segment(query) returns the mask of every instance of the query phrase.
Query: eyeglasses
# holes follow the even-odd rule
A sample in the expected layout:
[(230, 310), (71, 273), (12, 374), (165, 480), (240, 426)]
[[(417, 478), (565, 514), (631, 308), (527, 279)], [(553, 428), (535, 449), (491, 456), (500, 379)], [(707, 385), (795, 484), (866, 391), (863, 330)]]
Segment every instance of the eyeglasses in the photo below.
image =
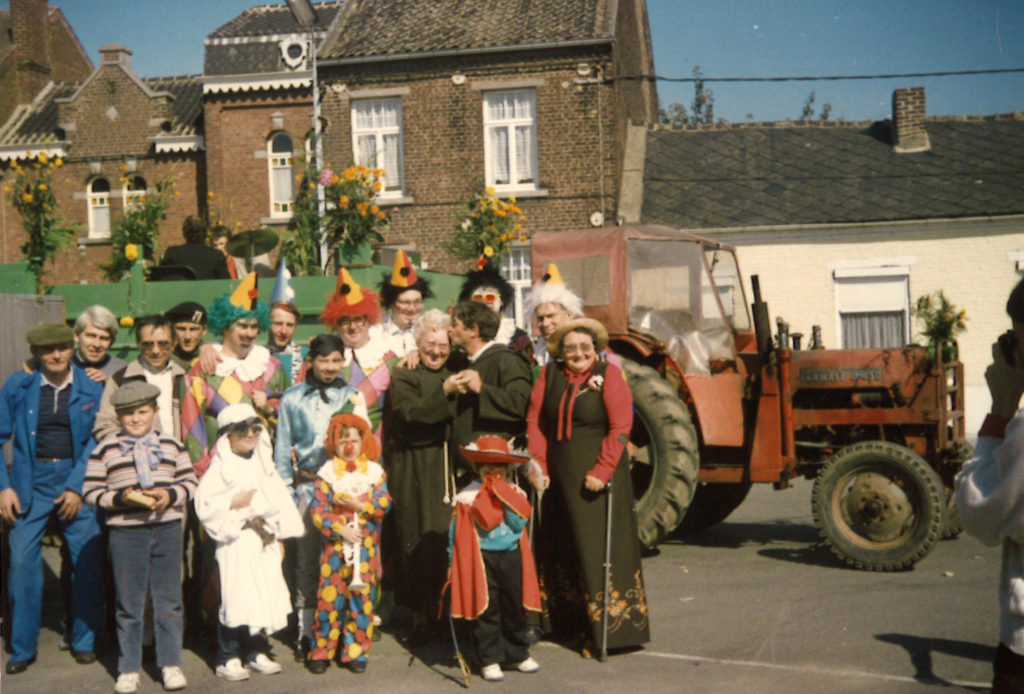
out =
[(340, 326), (357, 325), (361, 325), (367, 322), (367, 316), (357, 316), (355, 317), (344, 317), (340, 319), (338, 323)]
[(421, 307), (425, 304), (423, 300), (419, 299), (420, 300), (399, 300), (395, 302), (396, 305), (402, 307)]
[(263, 429), (263, 421), (256, 416), (243, 421), (230, 424), (226, 429), (226, 433), (231, 434), (246, 435), (251, 431), (255, 434), (259, 434)]
[(143, 350), (149, 350), (155, 347), (162, 350), (169, 350), (172, 346), (172, 341), (141, 341), (138, 346)]
[(498, 293), (474, 293), (470, 296), (472, 300), (478, 302), (492, 303), (493, 302), (500, 298)]
[(563, 354), (574, 354), (578, 353), (585, 354), (593, 353), (595, 350), (594, 345), (590, 343), (583, 343), (578, 345), (563, 345), (562, 350)]

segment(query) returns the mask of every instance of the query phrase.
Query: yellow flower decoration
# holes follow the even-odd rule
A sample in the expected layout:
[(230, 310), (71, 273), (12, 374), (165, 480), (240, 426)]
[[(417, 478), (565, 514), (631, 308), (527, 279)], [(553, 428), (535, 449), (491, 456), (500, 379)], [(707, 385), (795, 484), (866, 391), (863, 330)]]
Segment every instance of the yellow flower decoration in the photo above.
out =
[(125, 316), (119, 319), (119, 324), (124, 327), (132, 327), (134, 324), (134, 318), (130, 316)]
[(494, 254), (494, 249), (490, 246), (489, 245), (484, 247), (483, 251), (484, 255), (488, 257), (492, 257)]
[(139, 255), (138, 248), (136, 244), (127, 244), (124, 250), (126, 258), (130, 261), (134, 261), (138, 259)]
[(486, 187), (484, 192), (487, 197), (491, 198), (495, 197), (496, 193), (496, 191), (494, 187), (489, 186), (487, 187)]
[(31, 193), (26, 193), (23, 195), (23, 199), (25, 203), (29, 203), (33, 201), (33, 197)]

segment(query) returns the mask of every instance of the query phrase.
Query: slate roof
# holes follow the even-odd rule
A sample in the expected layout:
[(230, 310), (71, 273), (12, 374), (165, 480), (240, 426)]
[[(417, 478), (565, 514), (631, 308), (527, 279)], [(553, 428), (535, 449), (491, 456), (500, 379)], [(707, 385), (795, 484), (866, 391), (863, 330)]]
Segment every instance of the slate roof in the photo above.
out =
[(749, 125), (704, 130), (652, 129), (647, 132), (642, 211), (642, 222), (694, 229), (801, 224), (874, 222), (1014, 214), (1024, 213), (1024, 118), (1018, 113), (1009, 116), (925, 119), (931, 151), (900, 155), (893, 152), (888, 122), (780, 127)]
[(496, 48), (611, 39), (614, 34), (613, 0), (348, 0), (351, 4), (339, 19), (318, 56), (324, 60), (371, 56), (400, 55), (464, 49)]
[[(286, 69), (280, 54), (279, 39), (287, 36), (308, 33), (295, 20), (286, 4), (266, 5), (249, 8), (207, 36), (205, 43), (204, 64), (204, 75), (243, 75), (285, 71)], [(320, 38), (324, 37), (328, 28), (345, 4), (344, 0), (314, 4), (317, 18), (313, 33)]]
[[(41, 145), (62, 140), (58, 133), (58, 108), (56, 99), (72, 97), (81, 85), (76, 83), (52, 84), (31, 106), (14, 114), (9, 121), (0, 128), (0, 147)], [(197, 75), (159, 78), (140, 78), (153, 92), (169, 92), (174, 96), (171, 123), (167, 135), (190, 136), (202, 133), (202, 88)]]

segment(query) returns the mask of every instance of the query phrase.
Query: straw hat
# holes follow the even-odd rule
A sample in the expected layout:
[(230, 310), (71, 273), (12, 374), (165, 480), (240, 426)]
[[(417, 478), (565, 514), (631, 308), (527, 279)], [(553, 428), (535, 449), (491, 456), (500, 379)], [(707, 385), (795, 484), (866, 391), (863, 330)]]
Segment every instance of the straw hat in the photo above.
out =
[(547, 339), (548, 353), (557, 358), (561, 358), (561, 343), (567, 333), (579, 328), (585, 328), (595, 335), (595, 351), (599, 353), (607, 347), (609, 338), (606, 328), (597, 320), (585, 317), (579, 317), (571, 320), (556, 329)]

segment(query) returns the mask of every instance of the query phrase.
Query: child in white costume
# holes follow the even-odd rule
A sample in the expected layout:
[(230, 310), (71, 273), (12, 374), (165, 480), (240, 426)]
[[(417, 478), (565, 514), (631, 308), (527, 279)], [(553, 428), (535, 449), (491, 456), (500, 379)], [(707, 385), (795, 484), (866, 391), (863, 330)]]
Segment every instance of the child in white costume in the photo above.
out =
[(248, 679), (249, 674), (241, 662), (244, 655), (246, 666), (263, 674), (280, 672), (281, 666), (269, 658), (267, 635), (286, 627), (291, 610), (290, 595), (282, 573), (283, 539), (303, 535), (303, 523), (289, 492), (275, 468), (269, 436), (251, 404), (235, 404), (225, 408), (218, 414), (217, 423), (221, 435), (216, 443), (210, 466), (200, 482), (195, 501), (196, 513), (207, 534), (215, 541), (221, 588), (218, 634), (217, 676), (230, 680)]

